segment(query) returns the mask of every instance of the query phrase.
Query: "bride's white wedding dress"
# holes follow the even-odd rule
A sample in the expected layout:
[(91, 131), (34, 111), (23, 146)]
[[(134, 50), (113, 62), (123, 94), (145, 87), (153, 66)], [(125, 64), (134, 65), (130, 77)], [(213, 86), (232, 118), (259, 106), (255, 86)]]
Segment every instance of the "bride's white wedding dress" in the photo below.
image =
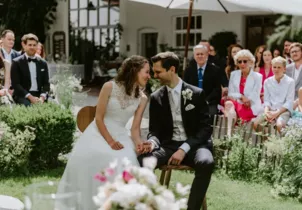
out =
[[(112, 150), (100, 133), (98, 129), (95, 120), (90, 124), (76, 143), (70, 156), (62, 178), (61, 183), (69, 183), (73, 188), (81, 193), (81, 204), (82, 202), (81, 210), (96, 210), (96, 207), (93, 202), (92, 197), (97, 194), (97, 189), (101, 184), (100, 182), (94, 179), (94, 176), (103, 169), (107, 168), (112, 161), (126, 157), (130, 160), (133, 165), (138, 165), (137, 158), (135, 151), (135, 147), (133, 142), (129, 136), (128, 131), (125, 127), (129, 119), (133, 115), (139, 104), (140, 99), (138, 98), (127, 96), (123, 88), (112, 81), (112, 91), (108, 103), (106, 113), (104, 118), (104, 122), (108, 131), (115, 140), (123, 144), (124, 148), (121, 150)], [(58, 191), (60, 194), (66, 190), (60, 184)]]

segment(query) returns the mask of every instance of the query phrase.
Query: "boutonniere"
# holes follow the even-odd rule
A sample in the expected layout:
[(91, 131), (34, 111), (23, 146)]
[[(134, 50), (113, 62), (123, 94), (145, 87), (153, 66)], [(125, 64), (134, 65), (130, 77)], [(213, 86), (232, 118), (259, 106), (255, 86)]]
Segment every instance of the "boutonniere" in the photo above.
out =
[(192, 100), (193, 91), (192, 90), (187, 88), (187, 89), (182, 91), (182, 95), (184, 99), (184, 103), (186, 104), (186, 100)]

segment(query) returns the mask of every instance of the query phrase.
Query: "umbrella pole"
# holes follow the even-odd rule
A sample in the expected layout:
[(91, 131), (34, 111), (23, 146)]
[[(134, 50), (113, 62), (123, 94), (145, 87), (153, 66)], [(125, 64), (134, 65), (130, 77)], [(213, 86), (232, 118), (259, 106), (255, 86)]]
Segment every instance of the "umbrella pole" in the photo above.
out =
[(191, 22), (192, 12), (194, 0), (190, 0), (190, 4), (188, 17), (187, 26), (186, 38), (185, 47), (185, 51), (183, 63), (183, 76), (187, 65), (188, 50), (189, 44), (190, 32), (190, 28)]

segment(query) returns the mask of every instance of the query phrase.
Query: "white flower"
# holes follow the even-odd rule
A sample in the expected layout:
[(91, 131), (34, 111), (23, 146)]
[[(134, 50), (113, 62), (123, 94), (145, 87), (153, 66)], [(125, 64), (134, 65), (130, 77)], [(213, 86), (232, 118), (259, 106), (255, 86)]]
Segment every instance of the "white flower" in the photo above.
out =
[(143, 166), (152, 170), (154, 170), (157, 164), (157, 160), (156, 158), (152, 156), (153, 157), (147, 157), (143, 159)]
[(126, 167), (130, 165), (131, 163), (131, 161), (126, 157), (125, 156), (122, 160), (122, 163), (123, 167)]
[(165, 189), (167, 190), (164, 190), (161, 194), (161, 195), (166, 201), (170, 203), (174, 203), (175, 201), (175, 197), (173, 193), (169, 190)]
[(182, 95), (184, 99), (184, 103), (186, 103), (186, 100), (192, 100), (193, 91), (192, 90), (187, 88), (187, 89), (182, 91)]
[(184, 196), (188, 195), (189, 193), (189, 191), (191, 187), (189, 185), (185, 186), (184, 187), (181, 183), (177, 183), (176, 186), (176, 192), (181, 195)]
[(138, 203), (137, 205), (136, 203), (135, 210), (152, 210), (152, 208), (146, 204), (144, 203)]

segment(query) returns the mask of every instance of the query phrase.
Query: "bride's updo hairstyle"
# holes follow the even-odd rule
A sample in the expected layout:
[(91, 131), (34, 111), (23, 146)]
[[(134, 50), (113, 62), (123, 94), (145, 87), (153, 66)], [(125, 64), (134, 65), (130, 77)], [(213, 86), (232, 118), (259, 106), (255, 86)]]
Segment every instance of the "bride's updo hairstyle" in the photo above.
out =
[(116, 78), (115, 79), (117, 83), (123, 86), (124, 86), (126, 94), (129, 96), (132, 96), (134, 90), (134, 95), (136, 98), (139, 97), (139, 86), (135, 84), (137, 82), (138, 78), (138, 74), (140, 71), (144, 66), (144, 65), (148, 63), (148, 60), (142, 56), (136, 55), (134, 55), (124, 60)]

